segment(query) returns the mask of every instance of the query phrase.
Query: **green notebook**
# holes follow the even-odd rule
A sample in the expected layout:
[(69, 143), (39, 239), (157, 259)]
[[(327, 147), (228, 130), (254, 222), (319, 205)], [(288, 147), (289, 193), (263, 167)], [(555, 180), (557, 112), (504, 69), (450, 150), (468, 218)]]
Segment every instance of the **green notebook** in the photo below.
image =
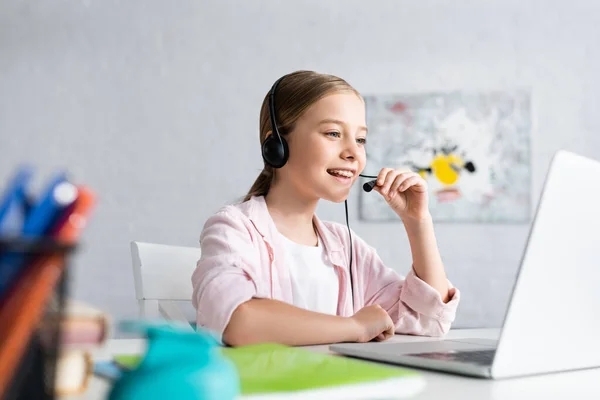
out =
[[(393, 399), (409, 397), (421, 391), (426, 384), (422, 375), (415, 371), (347, 357), (316, 352), (306, 349), (275, 344), (260, 344), (234, 348), (221, 348), (222, 353), (234, 363), (240, 375), (242, 398), (248, 400), (325, 398), (329, 400), (346, 398), (361, 399)], [(135, 368), (142, 356), (120, 355), (114, 357), (115, 362), (125, 368)]]

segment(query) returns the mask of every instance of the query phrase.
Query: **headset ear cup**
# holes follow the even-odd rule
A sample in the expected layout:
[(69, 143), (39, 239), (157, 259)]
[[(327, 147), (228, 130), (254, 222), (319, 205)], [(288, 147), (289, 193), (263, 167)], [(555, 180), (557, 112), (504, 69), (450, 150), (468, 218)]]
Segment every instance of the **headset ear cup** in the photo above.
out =
[(288, 144), (285, 138), (281, 137), (281, 141), (283, 145), (283, 157), (282, 166), (286, 164), (284, 163), (287, 163), (289, 157), (289, 153)]
[(289, 155), (289, 151), (287, 142), (282, 136), (281, 142), (271, 134), (264, 142), (262, 146), (262, 152), (263, 160), (269, 165), (274, 168), (280, 168), (284, 166), (288, 159)]

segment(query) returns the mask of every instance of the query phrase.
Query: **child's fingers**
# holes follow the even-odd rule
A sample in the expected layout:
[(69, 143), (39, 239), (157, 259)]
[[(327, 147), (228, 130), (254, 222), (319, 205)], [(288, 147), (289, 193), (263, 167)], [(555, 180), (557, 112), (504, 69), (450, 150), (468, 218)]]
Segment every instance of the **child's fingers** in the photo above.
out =
[(401, 185), (412, 176), (410, 172), (404, 172), (397, 175), (392, 184), (390, 187), (389, 194), (390, 199), (392, 199), (395, 195), (399, 189), (400, 185)]
[(412, 186), (418, 185), (420, 182), (420, 177), (416, 176), (413, 175), (402, 182), (402, 183), (398, 188), (399, 191), (402, 192), (408, 189)]
[(384, 182), (381, 188), (381, 194), (387, 197), (391, 194), (391, 187), (398, 175), (398, 171), (394, 170), (390, 170), (387, 174)]
[(379, 173), (377, 177), (377, 182), (376, 187), (382, 188), (386, 182), (388, 174), (393, 170), (389, 168), (382, 168)]

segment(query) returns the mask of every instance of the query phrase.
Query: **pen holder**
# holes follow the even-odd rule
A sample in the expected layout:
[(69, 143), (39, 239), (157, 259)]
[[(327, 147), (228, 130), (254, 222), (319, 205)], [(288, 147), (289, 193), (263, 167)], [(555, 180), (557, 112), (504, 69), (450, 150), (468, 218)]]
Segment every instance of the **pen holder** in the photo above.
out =
[[(60, 242), (48, 237), (0, 237), (0, 254), (2, 258), (2, 277), (5, 287), (0, 298), (0, 372), (0, 399), (43, 399), (47, 400), (55, 398), (55, 384), (56, 362), (59, 350), (60, 336), (60, 323), (67, 289), (69, 259), (77, 246)], [(55, 280), (45, 279), (45, 272), (56, 267), (43, 263), (42, 258), (61, 257), (64, 262), (59, 276)]]
[(147, 335), (148, 344), (146, 353), (138, 365), (130, 371), (125, 371), (112, 387), (108, 400), (158, 399), (231, 400), (236, 399), (240, 392), (240, 381), (235, 365), (221, 355), (218, 342), (206, 331), (191, 332), (179, 329), (174, 325), (155, 325), (144, 323), (134, 323), (127, 328), (141, 330)]

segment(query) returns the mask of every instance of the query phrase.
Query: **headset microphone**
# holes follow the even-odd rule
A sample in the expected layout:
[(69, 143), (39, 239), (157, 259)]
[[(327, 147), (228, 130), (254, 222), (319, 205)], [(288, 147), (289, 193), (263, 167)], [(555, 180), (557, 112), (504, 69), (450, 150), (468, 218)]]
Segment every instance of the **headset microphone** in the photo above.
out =
[(371, 176), (367, 175), (359, 174), (360, 177), (370, 178), (374, 179), (370, 181), (363, 184), (363, 189), (365, 192), (369, 192), (373, 190), (377, 183), (377, 176)]
[(365, 192), (369, 192), (372, 191), (372, 190), (377, 183), (377, 179), (370, 181), (363, 184), (363, 189)]

